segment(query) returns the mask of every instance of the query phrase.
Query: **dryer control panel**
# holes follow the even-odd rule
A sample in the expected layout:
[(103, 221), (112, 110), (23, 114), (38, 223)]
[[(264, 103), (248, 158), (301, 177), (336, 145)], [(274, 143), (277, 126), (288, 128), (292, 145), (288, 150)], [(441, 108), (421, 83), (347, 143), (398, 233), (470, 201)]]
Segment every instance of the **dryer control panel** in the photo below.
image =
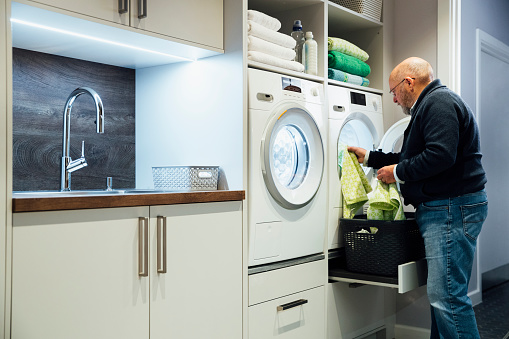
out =
[(382, 114), (382, 104), (381, 95), (375, 94), (373, 93), (350, 90), (350, 104), (351, 110), (356, 111), (365, 111), (374, 112)]

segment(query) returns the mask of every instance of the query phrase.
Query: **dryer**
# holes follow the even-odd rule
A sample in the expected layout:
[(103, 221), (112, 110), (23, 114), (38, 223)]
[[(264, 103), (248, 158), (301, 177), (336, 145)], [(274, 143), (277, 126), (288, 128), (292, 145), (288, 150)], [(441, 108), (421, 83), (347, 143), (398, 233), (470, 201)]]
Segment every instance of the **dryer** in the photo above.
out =
[(249, 266), (261, 265), (323, 252), (325, 243), (327, 200), (325, 147), (326, 143), (327, 114), (323, 104), (323, 85), (307, 80), (250, 68), (248, 72), (248, 170), (247, 205), (249, 237)]
[[(328, 147), (329, 161), (328, 177), (329, 187), (328, 210), (328, 249), (343, 247), (343, 238), (339, 228), (339, 219), (342, 215), (343, 210), (339, 168), (337, 158), (338, 142), (352, 146), (358, 146), (368, 150), (376, 150), (380, 149), (386, 152), (400, 151), (404, 132), (410, 117), (401, 120), (389, 129), (384, 136), (383, 129), (382, 95), (377, 93), (337, 86), (328, 85), (328, 93), (329, 107), (328, 111), (329, 129), (329, 143)], [(377, 173), (371, 168), (363, 168), (370, 181), (374, 184)]]

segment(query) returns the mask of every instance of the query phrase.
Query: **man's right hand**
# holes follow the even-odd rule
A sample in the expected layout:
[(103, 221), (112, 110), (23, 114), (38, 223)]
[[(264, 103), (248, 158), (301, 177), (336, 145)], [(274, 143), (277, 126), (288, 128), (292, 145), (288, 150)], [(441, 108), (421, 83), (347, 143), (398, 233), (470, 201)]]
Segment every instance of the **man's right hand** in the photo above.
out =
[(347, 150), (350, 152), (354, 152), (357, 157), (358, 161), (362, 164), (364, 161), (365, 156), (367, 151), (364, 149), (360, 147), (350, 146), (348, 146)]

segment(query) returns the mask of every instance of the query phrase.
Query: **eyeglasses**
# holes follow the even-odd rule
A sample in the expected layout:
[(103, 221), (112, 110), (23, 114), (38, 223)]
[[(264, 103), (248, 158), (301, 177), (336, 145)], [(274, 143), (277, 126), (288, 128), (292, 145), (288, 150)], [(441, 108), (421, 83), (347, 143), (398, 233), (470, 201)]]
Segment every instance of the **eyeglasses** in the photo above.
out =
[[(395, 89), (407, 79), (405, 78), (402, 80), (389, 91), (389, 94), (395, 95), (394, 90)], [(414, 78), (410, 78), (414, 80), (416, 79)]]

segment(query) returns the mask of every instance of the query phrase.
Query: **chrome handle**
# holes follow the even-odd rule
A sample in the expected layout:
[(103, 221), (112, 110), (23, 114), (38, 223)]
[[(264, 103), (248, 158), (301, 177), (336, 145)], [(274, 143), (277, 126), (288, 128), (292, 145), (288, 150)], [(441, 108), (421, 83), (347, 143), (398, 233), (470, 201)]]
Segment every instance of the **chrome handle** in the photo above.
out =
[(83, 139), (82, 144), (81, 157), (84, 158), (84, 154), (85, 146), (84, 147), (85, 143)]
[(157, 273), (167, 273), (167, 266), (166, 233), (166, 226), (167, 218), (162, 216), (158, 216), (157, 219)]
[(146, 18), (147, 16), (147, 0), (138, 0), (138, 18), (141, 19)]
[(123, 14), (128, 12), (128, 0), (118, 0), (118, 10), (119, 14)]
[(305, 299), (300, 299), (289, 303), (277, 306), (277, 312), (287, 310), (295, 307), (303, 305), (309, 302)]
[(148, 218), (139, 217), (139, 223), (138, 228), (139, 234), (138, 241), (139, 239), (138, 246), (139, 251), (138, 256), (138, 264), (139, 276), (146, 277), (148, 276)]

